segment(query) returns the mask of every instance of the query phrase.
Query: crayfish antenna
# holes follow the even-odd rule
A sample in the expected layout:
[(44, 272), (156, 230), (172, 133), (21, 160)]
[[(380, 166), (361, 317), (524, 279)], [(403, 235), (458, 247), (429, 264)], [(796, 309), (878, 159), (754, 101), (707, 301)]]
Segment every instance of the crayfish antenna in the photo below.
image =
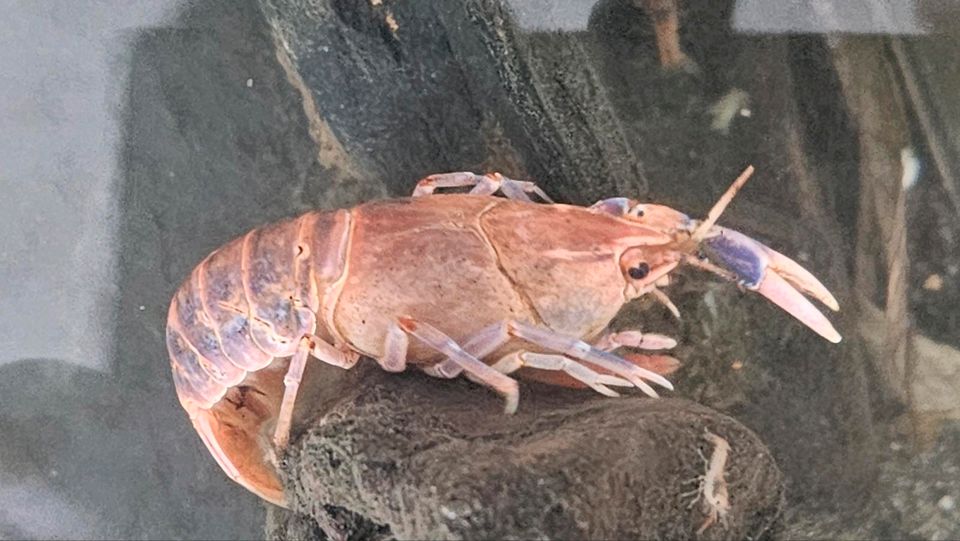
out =
[(693, 233), (691, 238), (694, 242), (698, 243), (702, 241), (738, 192), (754, 172), (754, 167), (750, 164), (730, 186), (725, 193), (721, 196), (708, 213), (706, 217), (699, 225)]

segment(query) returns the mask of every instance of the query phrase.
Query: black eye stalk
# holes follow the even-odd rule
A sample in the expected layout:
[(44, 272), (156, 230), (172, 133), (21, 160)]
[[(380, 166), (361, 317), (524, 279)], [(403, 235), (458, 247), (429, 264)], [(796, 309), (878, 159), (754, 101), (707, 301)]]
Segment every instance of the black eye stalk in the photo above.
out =
[(649, 266), (646, 262), (641, 262), (635, 267), (628, 269), (628, 273), (631, 278), (636, 280), (640, 280), (646, 277), (650, 270)]

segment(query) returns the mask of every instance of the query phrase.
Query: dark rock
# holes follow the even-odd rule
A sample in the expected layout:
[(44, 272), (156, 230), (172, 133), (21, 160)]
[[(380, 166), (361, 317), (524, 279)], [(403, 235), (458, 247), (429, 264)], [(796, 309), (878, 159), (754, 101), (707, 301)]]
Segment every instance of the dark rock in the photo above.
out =
[(261, 4), (284, 52), (302, 78), (320, 112), (350, 154), (364, 157), (364, 164), (375, 178), (383, 179), (393, 194), (408, 194), (412, 179), (443, 170), (498, 170), (511, 176), (549, 179), (555, 194), (583, 202), (618, 193), (646, 193), (646, 181), (609, 101), (589, 54), (590, 40), (565, 34), (549, 33), (526, 34), (516, 29), (511, 12), (500, 0), (379, 2), (324, 0), (262, 0)]
[(320, 418), (292, 446), (283, 466), (291, 507), (301, 517), (273, 508), (267, 533), (273, 539), (299, 539), (322, 530), (351, 539), (611, 538), (693, 538), (706, 519), (701, 500), (695, 504), (698, 477), (706, 473), (703, 455), (709, 458), (714, 448), (704, 437), (708, 430), (726, 439), (732, 447), (725, 470), (732, 504), (725, 523), (712, 525), (699, 537), (706, 539), (758, 538), (770, 535), (784, 507), (783, 478), (768, 450), (754, 433), (729, 417), (682, 399), (604, 398), (588, 392), (524, 385), (519, 412), (511, 417), (501, 413), (499, 400), (467, 381), (441, 381), (419, 375), (390, 375), (373, 371), (365, 384)]

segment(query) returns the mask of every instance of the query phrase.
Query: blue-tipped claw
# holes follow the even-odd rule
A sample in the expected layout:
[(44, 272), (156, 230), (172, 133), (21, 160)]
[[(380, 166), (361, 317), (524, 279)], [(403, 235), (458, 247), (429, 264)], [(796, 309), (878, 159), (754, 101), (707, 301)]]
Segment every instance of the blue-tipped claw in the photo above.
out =
[(802, 293), (812, 296), (834, 311), (840, 309), (837, 301), (824, 285), (808, 271), (788, 257), (739, 232), (719, 226), (713, 226), (700, 245), (703, 251), (713, 263), (734, 275), (738, 283), (749, 290), (756, 291), (789, 313), (833, 344), (841, 341), (841, 336), (827, 319)]

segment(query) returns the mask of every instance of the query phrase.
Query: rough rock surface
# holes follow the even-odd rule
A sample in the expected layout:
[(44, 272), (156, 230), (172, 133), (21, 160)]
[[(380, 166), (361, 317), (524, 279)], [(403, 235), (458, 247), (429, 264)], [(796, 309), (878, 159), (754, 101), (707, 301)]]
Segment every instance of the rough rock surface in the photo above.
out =
[(574, 34), (543, 33), (532, 37), (515, 26), (511, 9), (501, 0), (379, 2), (324, 0), (261, 0), (263, 11), (276, 36), (280, 52), (288, 57), (316, 109), (351, 156), (358, 157), (368, 175), (383, 180), (392, 194), (409, 194), (411, 179), (446, 170), (498, 170), (510, 176), (549, 179), (556, 196), (583, 202), (618, 193), (644, 194), (647, 190), (646, 180), (603, 87), (599, 71), (589, 57), (591, 41)]
[(267, 534), (274, 539), (292, 539), (338, 532), (352, 539), (601, 538), (693, 538), (706, 519), (702, 498), (695, 503), (699, 479), (715, 447), (704, 438), (707, 430), (726, 439), (732, 448), (724, 470), (732, 505), (724, 523), (706, 527), (700, 539), (760, 538), (772, 535), (784, 506), (784, 480), (769, 451), (754, 433), (729, 417), (682, 399), (604, 398), (590, 392), (551, 388), (532, 383), (522, 387), (521, 407), (515, 416), (502, 415), (500, 399), (466, 380), (442, 381), (415, 374), (392, 375), (373, 370), (353, 396), (347, 396), (294, 441), (283, 467), (292, 508), (299, 517), (279, 509), (271, 510)]

